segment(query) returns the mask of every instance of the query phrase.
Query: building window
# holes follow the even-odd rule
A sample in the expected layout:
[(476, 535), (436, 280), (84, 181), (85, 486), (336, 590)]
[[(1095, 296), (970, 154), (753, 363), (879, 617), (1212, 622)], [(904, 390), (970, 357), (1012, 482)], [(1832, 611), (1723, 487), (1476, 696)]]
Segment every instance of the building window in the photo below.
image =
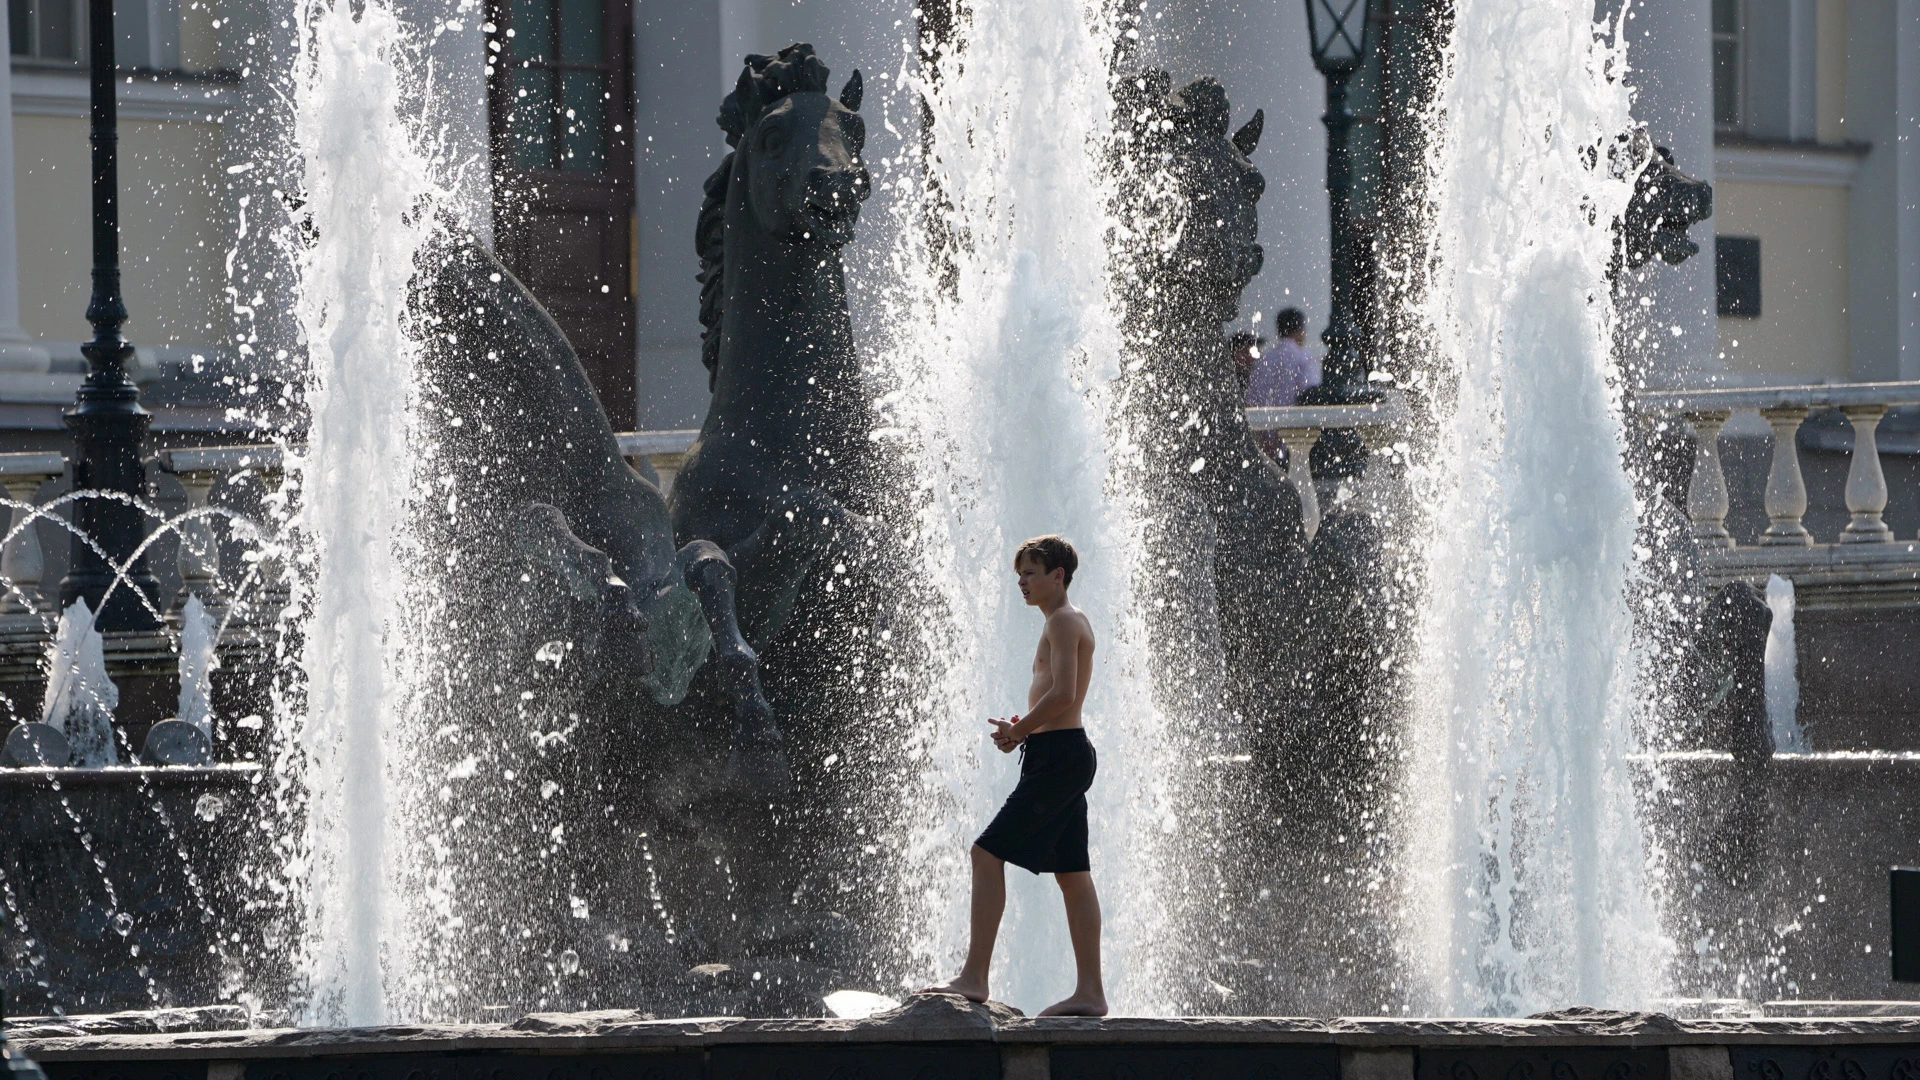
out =
[(1758, 318), (1761, 313), (1761, 266), (1760, 239), (1756, 237), (1716, 236), (1716, 293), (1718, 315), (1731, 317)]
[(502, 58), (507, 69), (510, 109), (506, 125), (511, 147), (511, 162), (518, 169), (599, 172), (606, 168), (609, 106), (614, 79), (610, 57), (620, 53), (608, 43), (605, 0), (505, 0), (506, 26), (495, 40), (503, 45)]
[[(10, 47), (12, 56), (85, 65), (89, 61), (84, 0), (8, 0)], [(178, 0), (116, 0), (116, 62), (120, 70), (174, 71), (180, 67)]]
[(77, 61), (82, 58), (80, 37), (81, 23), (78, 0), (9, 0), (9, 22), (11, 55), (53, 60)]
[(1712, 0), (1712, 90), (1714, 123), (1719, 128), (1738, 128), (1742, 126), (1744, 97), (1743, 70), (1742, 0)]

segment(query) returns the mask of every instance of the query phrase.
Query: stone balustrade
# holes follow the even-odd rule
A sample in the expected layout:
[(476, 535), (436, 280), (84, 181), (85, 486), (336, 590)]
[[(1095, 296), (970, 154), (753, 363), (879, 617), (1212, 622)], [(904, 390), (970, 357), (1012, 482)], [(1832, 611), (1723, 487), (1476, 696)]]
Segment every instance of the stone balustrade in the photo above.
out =
[(26, 617), (36, 623), (53, 608), (42, 592), (45, 563), (38, 530), (32, 523), (37, 507), (39, 489), (47, 482), (64, 474), (65, 458), (57, 452), (0, 454), (0, 486), (4, 486), (10, 512), (5, 550), (0, 550), (0, 576), (11, 585), (0, 600), (0, 617)]
[(623, 432), (616, 435), (623, 457), (644, 476), (651, 470), (663, 494), (669, 493), (688, 451), (700, 433), (696, 429)]
[[(1635, 404), (1644, 415), (1678, 418), (1688, 426), (1697, 446), (1687, 498), (1691, 530), (1717, 578), (1764, 580), (1769, 572), (1791, 577), (1800, 585), (1850, 584), (1856, 590), (1920, 591), (1920, 539), (1896, 537), (1882, 518), (1890, 496), (1875, 441), (1876, 427), (1892, 407), (1920, 404), (1920, 382), (1643, 392)], [(204, 513), (217, 486), (251, 474), (269, 488), (277, 486), (282, 466), (281, 449), (267, 444), (164, 450), (155, 455), (160, 468), (176, 477), (186, 492), (189, 514), (178, 523), (180, 593), (169, 602), (174, 612), (193, 594), (212, 608), (225, 601), (215, 584), (225, 579), (211, 514)], [(1246, 410), (1250, 429), (1274, 433), (1287, 450), (1287, 477), (1300, 495), (1307, 534), (1312, 537), (1321, 519), (1321, 496), (1310, 473), (1310, 453), (1327, 430), (1352, 429), (1374, 450), (1402, 437), (1413, 416), (1404, 393), (1392, 390), (1378, 403), (1342, 406), (1257, 407)], [(37, 530), (22, 526), (33, 513), (39, 488), (65, 471), (58, 453), (0, 454), (0, 483), (9, 495), (10, 531), (0, 558), (0, 575), (10, 584), (0, 596), (0, 620), (42, 619), (52, 606), (43, 593), (44, 564)], [(1854, 442), (1844, 496), (1849, 519), (1837, 536), (1816, 539), (1803, 522), (1809, 504), (1796, 435), (1809, 414), (1828, 407), (1840, 410), (1851, 424)], [(1721, 429), (1736, 411), (1757, 412), (1774, 432), (1771, 468), (1764, 493), (1768, 525), (1754, 545), (1738, 545), (1726, 525), (1731, 502), (1719, 454)], [(655, 477), (668, 493), (699, 431), (688, 429), (618, 433), (620, 452), (637, 470)]]
[[(211, 514), (206, 513), (214, 486), (250, 474), (260, 476), (268, 485), (277, 487), (282, 471), (282, 450), (269, 444), (232, 446), (165, 450), (156, 455), (162, 468), (177, 477), (188, 499), (187, 516), (179, 525), (178, 569), (182, 587), (173, 602), (172, 610), (177, 613), (189, 596), (198, 596), (209, 609), (223, 608), (230, 597), (221, 594), (222, 569), (220, 549)], [(275, 591), (278, 577), (255, 570), (256, 586), (264, 593)]]
[[(1288, 480), (1300, 495), (1307, 538), (1314, 536), (1321, 518), (1319, 496), (1310, 472), (1310, 453), (1327, 429), (1356, 429), (1368, 446), (1376, 446), (1399, 435), (1412, 416), (1403, 392), (1391, 391), (1380, 402), (1360, 405), (1263, 407), (1247, 408), (1248, 425), (1256, 432), (1274, 431), (1288, 451)], [(622, 455), (644, 475), (643, 461), (657, 476), (662, 493), (669, 493), (686, 454), (700, 433), (695, 429), (627, 432), (617, 434)]]
[(1310, 455), (1326, 430), (1354, 429), (1369, 448), (1374, 450), (1403, 435), (1412, 415), (1404, 392), (1389, 391), (1380, 402), (1362, 405), (1253, 407), (1246, 410), (1249, 427), (1256, 432), (1274, 432), (1287, 450), (1287, 477), (1301, 498), (1303, 524), (1309, 541), (1316, 534), (1321, 518), (1319, 497), (1310, 469)]
[[(1920, 541), (1895, 536), (1883, 517), (1891, 497), (1876, 439), (1877, 426), (1894, 406), (1920, 405), (1920, 382), (1885, 382), (1757, 388), (1666, 391), (1640, 394), (1635, 407), (1653, 417), (1679, 416), (1689, 427), (1696, 449), (1685, 503), (1693, 537), (1706, 557), (1709, 574), (1719, 581), (1745, 579), (1761, 582), (1771, 573), (1792, 579), (1798, 589), (1826, 593), (1828, 601), (1842, 606), (1911, 604), (1920, 589)], [(1803, 523), (1810, 503), (1799, 450), (1799, 430), (1812, 412), (1836, 408), (1850, 424), (1853, 438), (1843, 496), (1849, 519), (1835, 537), (1814, 537)], [(1768, 524), (1753, 545), (1739, 545), (1726, 526), (1731, 504), (1720, 452), (1721, 431), (1735, 412), (1756, 412), (1772, 429), (1772, 455), (1763, 497)]]

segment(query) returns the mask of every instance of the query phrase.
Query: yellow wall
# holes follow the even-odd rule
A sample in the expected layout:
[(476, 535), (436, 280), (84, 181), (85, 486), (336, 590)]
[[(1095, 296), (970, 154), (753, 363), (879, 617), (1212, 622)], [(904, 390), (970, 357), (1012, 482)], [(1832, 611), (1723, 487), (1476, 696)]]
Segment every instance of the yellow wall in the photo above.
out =
[[(225, 212), (213, 195), (219, 184), (219, 126), (202, 122), (164, 122), (123, 118), (119, 123), (123, 285), (129, 311), (128, 338), (139, 345), (212, 343), (225, 331), (224, 261), (228, 245), (221, 222)], [(90, 289), (91, 246), (88, 147), (84, 118), (24, 114), (14, 118), (21, 320), (26, 331), (40, 339), (76, 341), (90, 336), (84, 313)]]
[(1718, 348), (1732, 372), (1792, 377), (1798, 381), (1813, 382), (1850, 377), (1850, 356), (1846, 313), (1848, 282), (1848, 192), (1844, 187), (1726, 181), (1715, 184), (1713, 225), (1717, 234), (1761, 238), (1761, 317), (1718, 319)]

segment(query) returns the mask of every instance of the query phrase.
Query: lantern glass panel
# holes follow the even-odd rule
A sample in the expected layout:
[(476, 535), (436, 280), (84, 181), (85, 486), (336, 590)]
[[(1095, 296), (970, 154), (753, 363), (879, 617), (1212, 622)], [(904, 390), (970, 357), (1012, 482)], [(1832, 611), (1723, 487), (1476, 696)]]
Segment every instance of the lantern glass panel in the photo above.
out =
[(1358, 65), (1365, 51), (1368, 7), (1366, 0), (1307, 0), (1312, 53), (1315, 65), (1324, 71), (1349, 70)]

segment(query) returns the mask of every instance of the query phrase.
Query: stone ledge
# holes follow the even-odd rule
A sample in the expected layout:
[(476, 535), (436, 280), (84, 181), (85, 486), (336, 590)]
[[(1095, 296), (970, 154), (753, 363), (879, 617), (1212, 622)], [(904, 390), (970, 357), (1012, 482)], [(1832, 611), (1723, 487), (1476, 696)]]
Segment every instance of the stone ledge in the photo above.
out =
[(175, 1061), (232, 1061), (441, 1053), (580, 1054), (750, 1046), (828, 1047), (857, 1045), (990, 1043), (1011, 1046), (1115, 1046), (1279, 1045), (1422, 1049), (1590, 1047), (1615, 1050), (1685, 1046), (1808, 1046), (1920, 1044), (1920, 1017), (1834, 1017), (1680, 1021), (1653, 1014), (1607, 1014), (1580, 1020), (1333, 1018), (1032, 1018), (924, 998), (872, 1019), (754, 1019), (723, 1017), (657, 1020), (638, 1013), (534, 1014), (511, 1024), (390, 1026), (350, 1029), (292, 1029), (19, 1039), (24, 1049), (44, 1062)]
[[(179, 785), (188, 784), (212, 787), (246, 786), (256, 783), (262, 772), (262, 766), (256, 763), (230, 763), (207, 765), (117, 765), (94, 768), (33, 766), (0, 768), (0, 787), (34, 786), (87, 787), (135, 787), (149, 785)], [(109, 1017), (152, 1014), (105, 1014)], [(89, 1017), (94, 1020), (106, 1017)]]

